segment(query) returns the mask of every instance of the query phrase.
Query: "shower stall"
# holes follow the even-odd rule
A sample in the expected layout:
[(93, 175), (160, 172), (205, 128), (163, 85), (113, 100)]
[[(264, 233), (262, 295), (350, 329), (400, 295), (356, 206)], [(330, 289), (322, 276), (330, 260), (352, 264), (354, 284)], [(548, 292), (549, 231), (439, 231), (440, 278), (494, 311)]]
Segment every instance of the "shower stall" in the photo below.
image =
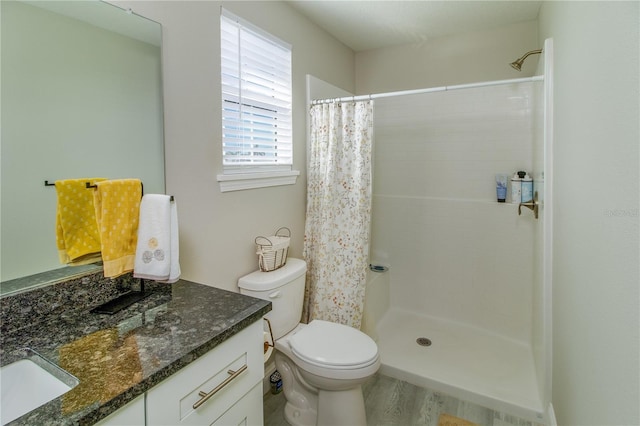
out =
[[(370, 257), (373, 266), (368, 278), (362, 329), (377, 341), (382, 363), (380, 373), (540, 423), (549, 423), (551, 376), (550, 300), (551, 220), (551, 42), (546, 41), (538, 77), (404, 92), (375, 96), (372, 234)], [(541, 212), (538, 216), (514, 203), (496, 203), (495, 173), (512, 173), (523, 169), (533, 176)]]

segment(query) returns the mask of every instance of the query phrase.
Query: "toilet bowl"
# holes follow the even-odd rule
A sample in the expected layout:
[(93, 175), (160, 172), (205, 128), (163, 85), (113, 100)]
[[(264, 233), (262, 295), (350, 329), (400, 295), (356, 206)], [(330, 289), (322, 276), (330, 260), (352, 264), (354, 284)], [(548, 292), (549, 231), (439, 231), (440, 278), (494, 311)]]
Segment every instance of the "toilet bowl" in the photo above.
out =
[(380, 364), (377, 345), (369, 336), (351, 327), (322, 320), (314, 320), (307, 324), (299, 323), (302, 310), (306, 264), (300, 259), (289, 259), (283, 268), (270, 272), (255, 272), (240, 279), (238, 284), (243, 294), (272, 301), (272, 310), (266, 317), (270, 321), (275, 341), (275, 364), (282, 377), (284, 394), (287, 401), (285, 407), (285, 418), (291, 425), (366, 425), (366, 418), (361, 385), (379, 369)]
[(376, 344), (368, 336), (350, 327), (319, 320), (315, 320), (307, 325), (301, 324), (291, 332), (276, 341), (276, 367), (283, 377), (283, 386), (287, 403), (285, 407), (285, 418), (293, 425), (366, 425), (366, 417), (361, 385), (379, 369), (380, 364)]

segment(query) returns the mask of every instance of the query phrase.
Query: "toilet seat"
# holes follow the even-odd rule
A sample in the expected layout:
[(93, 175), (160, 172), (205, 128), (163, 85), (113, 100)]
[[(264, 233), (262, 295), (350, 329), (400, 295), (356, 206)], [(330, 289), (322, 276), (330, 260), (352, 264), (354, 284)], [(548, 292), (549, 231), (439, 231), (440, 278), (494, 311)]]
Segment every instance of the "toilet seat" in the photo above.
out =
[(289, 345), (293, 354), (306, 363), (320, 368), (334, 370), (356, 370), (368, 367), (378, 362), (378, 352), (376, 343), (368, 336), (360, 331), (348, 326), (320, 320), (313, 320), (305, 327), (294, 334), (289, 340)]

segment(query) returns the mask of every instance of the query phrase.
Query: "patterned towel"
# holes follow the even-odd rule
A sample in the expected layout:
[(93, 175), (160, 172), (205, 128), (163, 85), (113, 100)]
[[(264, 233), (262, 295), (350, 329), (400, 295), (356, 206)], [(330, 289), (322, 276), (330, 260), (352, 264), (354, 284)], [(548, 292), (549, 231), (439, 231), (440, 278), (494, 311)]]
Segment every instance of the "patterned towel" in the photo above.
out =
[(140, 226), (138, 232), (138, 243), (135, 262), (134, 277), (154, 280), (167, 283), (172, 283), (178, 280), (180, 276), (179, 255), (177, 209), (176, 202), (171, 200), (171, 196), (159, 194), (148, 194), (143, 197), (140, 212)]
[(100, 260), (101, 254), (100, 236), (97, 227), (94, 203), (93, 191), (86, 188), (86, 183), (94, 184), (99, 181), (103, 181), (103, 178), (85, 178), (77, 179), (57, 180), (55, 184), (57, 194), (56, 241), (61, 264), (78, 265), (93, 263)]
[(136, 246), (140, 204), (142, 193), (142, 182), (138, 179), (119, 179), (98, 182), (94, 195), (95, 213), (101, 240), (101, 248), (105, 277), (115, 277), (133, 270)]

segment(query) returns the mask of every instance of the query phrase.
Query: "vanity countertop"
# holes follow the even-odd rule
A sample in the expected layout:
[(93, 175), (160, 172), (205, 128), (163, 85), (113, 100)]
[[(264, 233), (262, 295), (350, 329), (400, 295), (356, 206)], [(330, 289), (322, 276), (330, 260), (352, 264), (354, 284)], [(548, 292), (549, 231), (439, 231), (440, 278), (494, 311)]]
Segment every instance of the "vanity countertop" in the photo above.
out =
[[(75, 376), (81, 383), (65, 394), (19, 418), (11, 425), (58, 425), (93, 424), (126, 404), (265, 315), (271, 308), (270, 302), (208, 286), (181, 280), (173, 284), (152, 286), (149, 297), (113, 315), (89, 313), (91, 307), (52, 313), (40, 320), (13, 330), (3, 330), (0, 351), (2, 366), (21, 358), (24, 347), (28, 347)], [(22, 309), (31, 310), (29, 305)]]

